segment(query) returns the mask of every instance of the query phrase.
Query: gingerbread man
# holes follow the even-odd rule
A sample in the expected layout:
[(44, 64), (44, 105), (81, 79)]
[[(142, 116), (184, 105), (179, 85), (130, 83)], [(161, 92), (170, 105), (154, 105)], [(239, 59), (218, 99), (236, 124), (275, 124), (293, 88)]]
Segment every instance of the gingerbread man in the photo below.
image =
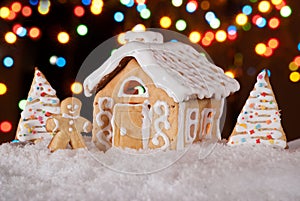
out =
[(61, 102), (61, 115), (54, 115), (53, 118), (48, 119), (46, 123), (46, 128), (48, 132), (52, 132), (56, 133), (48, 146), (52, 153), (58, 149), (64, 149), (70, 144), (73, 149), (80, 148), (85, 148), (86, 146), (82, 137), (81, 132), (87, 132), (85, 133), (91, 132), (92, 128), (91, 122), (84, 118), (80, 116), (80, 112), (82, 104), (80, 100), (74, 97), (69, 97)]

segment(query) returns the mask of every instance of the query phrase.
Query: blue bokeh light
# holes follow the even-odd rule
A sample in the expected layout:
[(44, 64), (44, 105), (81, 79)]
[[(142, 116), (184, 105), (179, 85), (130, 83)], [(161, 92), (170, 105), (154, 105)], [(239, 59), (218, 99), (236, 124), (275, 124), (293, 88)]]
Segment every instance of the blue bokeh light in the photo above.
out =
[(39, 2), (39, 0), (29, 0), (29, 2), (32, 6), (36, 6)]
[(66, 64), (66, 60), (62, 57), (58, 57), (56, 61), (56, 65), (59, 67), (64, 67)]
[(90, 5), (91, 4), (91, 0), (82, 0), (82, 4), (86, 6)]
[(14, 61), (12, 57), (8, 56), (3, 59), (3, 64), (6, 68), (10, 68), (14, 65)]
[(122, 22), (124, 19), (124, 14), (121, 12), (117, 12), (114, 14), (114, 18), (116, 22)]
[(244, 7), (243, 5), (242, 12), (246, 15), (250, 15), (252, 12), (252, 7), (249, 5), (245, 5)]

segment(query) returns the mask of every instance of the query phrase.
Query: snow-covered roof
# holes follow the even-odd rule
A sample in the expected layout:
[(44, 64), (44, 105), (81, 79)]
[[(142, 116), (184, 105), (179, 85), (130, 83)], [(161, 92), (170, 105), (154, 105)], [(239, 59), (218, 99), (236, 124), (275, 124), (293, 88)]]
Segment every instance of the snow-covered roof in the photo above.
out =
[(107, 59), (101, 66), (85, 79), (84, 84), (84, 91), (86, 96), (91, 96), (93, 92), (95, 92), (98, 83), (117, 68), (121, 60), (126, 57), (134, 57), (137, 61), (143, 70), (153, 81), (156, 87), (163, 89), (169, 96), (173, 98), (175, 102), (180, 102), (198, 97), (200, 99), (213, 97), (217, 99), (229, 96), (232, 93), (239, 90), (239, 84), (236, 80), (226, 76), (221, 68), (208, 61), (206, 57), (195, 50), (192, 46), (179, 42), (169, 42), (163, 43), (163, 38), (160, 33), (147, 31), (145, 32), (127, 32), (125, 36), (126, 44), (115, 51), (112, 56)]

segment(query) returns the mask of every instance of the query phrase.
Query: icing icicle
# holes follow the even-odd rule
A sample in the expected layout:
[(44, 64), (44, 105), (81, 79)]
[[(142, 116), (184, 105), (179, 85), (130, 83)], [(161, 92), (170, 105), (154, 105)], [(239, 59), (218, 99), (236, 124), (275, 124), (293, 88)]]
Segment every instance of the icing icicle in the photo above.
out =
[(287, 144), (286, 141), (286, 137), (282, 128), (281, 123), (280, 114), (278, 108), (269, 80), (266, 70), (263, 70), (257, 77), (257, 81), (251, 93), (242, 110), (242, 111), (238, 117), (236, 125), (233, 132), (230, 137), (228, 144), (234, 146), (232, 145), (236, 145), (248, 143), (253, 144), (265, 144), (269, 145), (278, 146), (285, 148)]
[(41, 72), (36, 67), (34, 77), (29, 94), (28, 95), (27, 102), (25, 108), (21, 113), (21, 117), (18, 128), (16, 138), (21, 141), (33, 140), (41, 138), (52, 138), (52, 134), (47, 132), (45, 127), (47, 119), (54, 114), (60, 114), (60, 108), (59, 104), (60, 102), (56, 95), (56, 91), (54, 90)]

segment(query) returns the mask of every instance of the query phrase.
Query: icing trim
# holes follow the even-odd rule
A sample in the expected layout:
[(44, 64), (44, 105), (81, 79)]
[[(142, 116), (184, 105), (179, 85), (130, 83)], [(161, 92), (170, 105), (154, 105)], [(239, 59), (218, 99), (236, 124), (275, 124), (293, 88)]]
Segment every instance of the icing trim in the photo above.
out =
[(184, 122), (183, 124), (184, 120), (185, 112), (186, 103), (184, 102), (179, 102), (179, 106), (178, 119), (178, 125), (177, 140), (177, 144), (176, 149), (179, 150), (183, 150), (184, 148)]
[[(212, 133), (214, 121), (214, 117), (216, 113), (216, 110), (212, 108), (204, 108), (202, 112), (201, 113), (201, 119), (202, 121), (200, 135), (200, 139), (212, 139)], [(207, 126), (209, 125), (210, 123), (210, 128), (208, 133), (206, 133)], [(208, 115), (211, 113), (211, 114), (209, 117)]]
[[(143, 81), (139, 78), (135, 76), (131, 76), (127, 78), (122, 82), (120, 89), (118, 93), (118, 97), (149, 97), (148, 89), (145, 85)], [(145, 93), (141, 94), (125, 94), (124, 91), (124, 87), (127, 82), (129, 82), (130, 81), (136, 81), (140, 83), (144, 88), (145, 89)]]
[[(197, 135), (197, 128), (199, 124), (199, 109), (197, 108), (188, 108), (187, 111), (185, 125), (185, 139), (187, 143), (192, 143), (195, 139)], [(190, 134), (190, 129), (193, 124), (195, 128), (194, 127), (193, 138)], [(192, 113), (194, 113), (195, 111), (195, 118), (194, 120), (192, 119), (191, 118)]]

